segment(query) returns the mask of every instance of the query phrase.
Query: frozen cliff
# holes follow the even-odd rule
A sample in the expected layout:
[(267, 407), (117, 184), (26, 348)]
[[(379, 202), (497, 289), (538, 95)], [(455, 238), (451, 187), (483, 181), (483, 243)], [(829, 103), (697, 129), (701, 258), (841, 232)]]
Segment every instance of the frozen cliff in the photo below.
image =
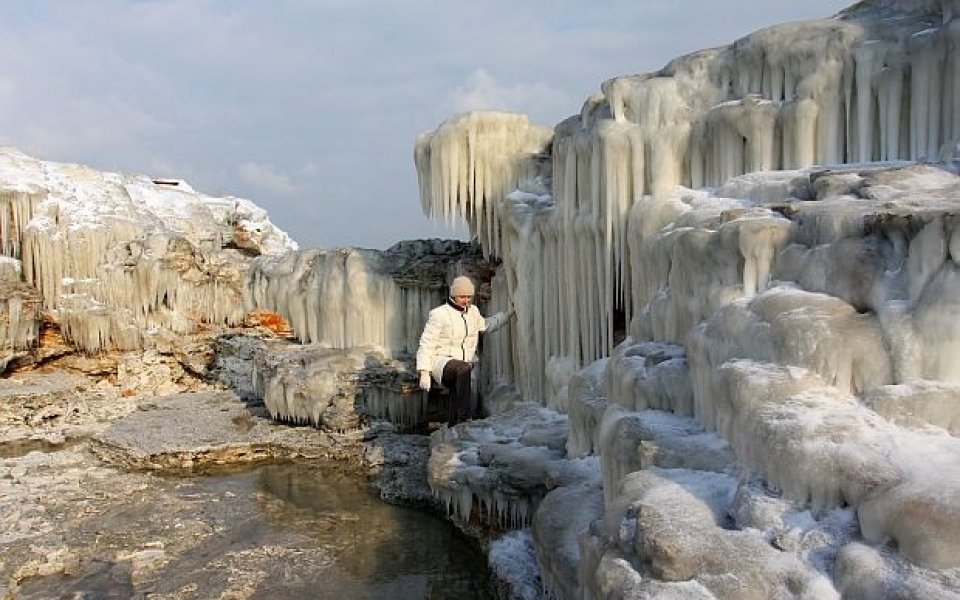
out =
[(23, 349), (36, 343), (42, 316), (59, 325), (64, 337), (83, 352), (138, 349), (150, 344), (149, 337), (159, 331), (189, 333), (206, 324), (235, 325), (245, 316), (244, 281), (251, 256), (282, 253), (297, 248), (287, 235), (272, 225), (264, 211), (246, 199), (212, 197), (196, 192), (183, 181), (153, 181), (149, 177), (100, 172), (84, 166), (40, 161), (8, 147), (0, 149), (0, 247), (5, 260), (2, 272), (4, 296), (0, 301), (5, 318), (0, 330), (6, 349)]
[[(506, 412), (435, 436), (430, 483), (461, 520), (486, 515), (501, 526), (528, 528), (545, 590), (563, 598), (960, 598), (960, 358), (960, 309), (960, 179), (957, 160), (960, 132), (960, 6), (957, 2), (865, 1), (829, 19), (770, 27), (722, 47), (677, 58), (658, 72), (614, 78), (551, 132), (511, 113), (458, 115), (416, 140), (415, 159), (426, 214), (463, 219), (489, 252), (504, 262), (493, 283), (495, 301), (513, 300), (519, 316), (513, 332), (485, 346), (484, 369), (517, 385)], [(593, 456), (598, 461), (595, 476), (583, 464)], [(550, 436), (540, 435), (545, 420), (555, 423)]]

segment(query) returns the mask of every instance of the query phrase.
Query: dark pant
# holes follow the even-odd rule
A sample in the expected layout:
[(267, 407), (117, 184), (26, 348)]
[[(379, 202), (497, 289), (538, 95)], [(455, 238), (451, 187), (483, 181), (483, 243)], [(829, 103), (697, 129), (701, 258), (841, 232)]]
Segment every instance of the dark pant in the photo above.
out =
[(471, 388), (471, 380), (472, 364), (451, 358), (444, 366), (441, 383), (450, 391), (448, 418), (448, 424), (452, 426), (460, 422), (473, 419), (475, 415), (476, 407)]

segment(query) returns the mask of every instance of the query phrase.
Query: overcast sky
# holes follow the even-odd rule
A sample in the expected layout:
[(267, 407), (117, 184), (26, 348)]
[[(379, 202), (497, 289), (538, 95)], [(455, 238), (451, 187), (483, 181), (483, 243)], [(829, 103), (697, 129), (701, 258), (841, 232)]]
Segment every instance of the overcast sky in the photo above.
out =
[(249, 198), (269, 211), (271, 219), (304, 247), (362, 246), (381, 249), (400, 239), (464, 236), (428, 222), (420, 210), (413, 157), (414, 137), (459, 112), (484, 108), (525, 112), (537, 123), (551, 126), (579, 110), (583, 100), (611, 76), (655, 70), (677, 55), (730, 42), (761, 27), (781, 22), (828, 16), (851, 3), (831, 0), (486, 0), (479, 2), (448, 0), (2, 0), (0, 14), (0, 144), (12, 145), (40, 159), (87, 164), (97, 169), (184, 178), (200, 192)]

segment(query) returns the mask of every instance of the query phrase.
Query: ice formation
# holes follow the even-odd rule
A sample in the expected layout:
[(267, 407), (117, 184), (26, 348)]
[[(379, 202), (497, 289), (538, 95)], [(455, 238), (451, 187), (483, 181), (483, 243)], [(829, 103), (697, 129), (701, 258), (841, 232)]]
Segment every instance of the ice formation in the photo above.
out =
[(445, 299), (443, 289), (439, 287), (402, 287), (385, 268), (381, 252), (354, 248), (337, 249), (312, 249), (256, 258), (246, 279), (250, 305), (272, 310), (287, 317), (295, 334), (303, 343), (315, 343), (337, 348), (348, 348), (366, 345), (376, 346), (392, 353), (415, 353), (426, 314)]
[(432, 133), (421, 136), (416, 142), (415, 155), (420, 184), (422, 207), (428, 215), (450, 223), (465, 216), (473, 234), (480, 237), (486, 247), (499, 256), (503, 254), (499, 237), (501, 233), (499, 207), (506, 194), (538, 175), (529, 159), (543, 151), (552, 134), (549, 129), (530, 123), (525, 115), (504, 113), (486, 115), (468, 113), (453, 118)]
[(259, 348), (253, 355), (253, 397), (262, 400), (272, 418), (296, 424), (308, 424), (320, 429), (340, 433), (357, 429), (371, 417), (386, 419), (398, 425), (410, 427), (421, 422), (426, 411), (421, 394), (415, 390), (416, 377), (408, 362), (395, 361), (384, 355), (378, 348), (360, 345), (347, 349), (333, 348), (317, 344)]
[(486, 419), (459, 424), (453, 428), (443, 427), (431, 436), (431, 454), (428, 466), (428, 484), (453, 517), (464, 521), (479, 520), (496, 529), (529, 527), (537, 508), (551, 490), (561, 487), (584, 485), (599, 489), (597, 457), (568, 460), (564, 449), (568, 428), (568, 417), (527, 401)]
[(8, 256), (0, 256), (0, 348), (3, 352), (26, 350), (34, 346), (39, 336), (42, 300), (35, 288), (22, 281), (22, 266), (19, 260)]
[(270, 223), (264, 211), (245, 199), (210, 197), (196, 192), (183, 182), (156, 182), (144, 176), (100, 172), (83, 166), (39, 161), (11, 148), (0, 148), (0, 246), (4, 255), (22, 261), (22, 278), (40, 294), (44, 309), (59, 323), (64, 336), (83, 351), (141, 348), (147, 341), (145, 333), (160, 327), (179, 333), (191, 332), (201, 323), (234, 325), (244, 317), (243, 278), (248, 254), (276, 254), (297, 246)]
[[(724, 47), (680, 57), (656, 73), (615, 78), (602, 84), (602, 93), (586, 101), (580, 114), (556, 125), (552, 141), (531, 133), (530, 123), (514, 114), (480, 113), (458, 116), (417, 140), (416, 161), (425, 213), (464, 218), (488, 249), (508, 262), (507, 288), (522, 298), (525, 284), (540, 290), (521, 323), (521, 340), (536, 340), (540, 362), (521, 366), (518, 381), (533, 395), (542, 395), (545, 359), (568, 355), (582, 364), (608, 354), (616, 342), (614, 330), (652, 300), (662, 283), (635, 262), (666, 258), (644, 255), (644, 237), (676, 219), (689, 202), (669, 202), (677, 185), (698, 188), (721, 185), (734, 175), (825, 164), (948, 158), (960, 139), (960, 60), (956, 51), (959, 33), (951, 3), (863, 2), (832, 19), (772, 26)], [(740, 237), (738, 255), (718, 269), (733, 268), (738, 289), (717, 289), (715, 293), (748, 294), (765, 286), (772, 256), (783, 242), (789, 223), (768, 213), (752, 223), (744, 215), (727, 235)], [(709, 306), (686, 307), (692, 320), (709, 313)], [(698, 248), (709, 240), (685, 237), (680, 243)], [(701, 302), (723, 301), (713, 296)]]
[(534, 546), (529, 528), (509, 532), (490, 543), (489, 560), (490, 567), (500, 582), (507, 587), (510, 597), (519, 600), (539, 600), (543, 594), (542, 585), (536, 565), (534, 553)]
[[(612, 78), (548, 139), (530, 137), (531, 125), (515, 115), (484, 112), (458, 116), (417, 140), (416, 162), (426, 214), (461, 217), (502, 266), (493, 283), (494, 302), (514, 301), (518, 317), (511, 337), (487, 347), (484, 366), (496, 380), (512, 380), (523, 396), (567, 415), (566, 461), (596, 458), (601, 490), (591, 495), (570, 481), (545, 494), (531, 519), (544, 590), (563, 598), (960, 597), (960, 448), (956, 439), (960, 409), (960, 308), (960, 162), (960, 6), (954, 0), (911, 2), (867, 0), (829, 19), (769, 27), (723, 47), (679, 57), (656, 73)], [(434, 489), (462, 509), (513, 467), (492, 475), (490, 470), (539, 453), (556, 470), (562, 462), (547, 450), (503, 443), (495, 464), (470, 453), (468, 440), (447, 438), (435, 450)], [(465, 475), (481, 465), (483, 477)]]
[[(506, 307), (489, 300), (488, 273), (492, 268), (476, 244), (445, 239), (401, 241), (385, 250), (372, 250), (356, 248), (310, 249), (254, 258), (245, 276), (246, 307), (271, 310), (287, 318), (295, 338), (307, 346), (339, 350), (347, 355), (355, 349), (375, 350), (397, 367), (392, 380), (362, 387), (362, 403), (367, 415), (388, 420), (403, 427), (416, 426), (428, 414), (429, 402), (409, 380), (413, 359), (429, 311), (443, 302), (450, 282), (457, 275), (471, 275), (480, 288), (476, 300), (486, 314)], [(275, 415), (286, 419), (321, 424), (310, 413), (287, 403), (279, 403)], [(477, 368), (473, 376), (487, 388), (494, 383), (493, 370)], [(312, 400), (322, 403), (327, 395), (322, 393)]]

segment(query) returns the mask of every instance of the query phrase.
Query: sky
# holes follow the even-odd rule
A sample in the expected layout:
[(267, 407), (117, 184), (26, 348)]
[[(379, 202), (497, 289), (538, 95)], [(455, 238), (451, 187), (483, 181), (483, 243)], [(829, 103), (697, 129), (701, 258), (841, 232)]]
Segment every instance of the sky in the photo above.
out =
[(456, 114), (472, 110), (502, 110), (526, 113), (534, 123), (551, 126), (579, 111), (583, 101), (613, 76), (657, 70), (677, 55), (725, 44), (767, 25), (833, 15), (853, 1), (801, 0), (485, 0), (481, 2), (441, 0), (2, 0), (0, 11), (0, 142), (44, 160), (85, 164), (101, 170), (185, 179), (204, 194), (246, 197), (268, 211), (272, 221), (305, 248), (351, 246), (383, 249), (401, 239), (466, 236), (465, 231), (429, 222), (421, 212), (413, 155), (415, 137)]

